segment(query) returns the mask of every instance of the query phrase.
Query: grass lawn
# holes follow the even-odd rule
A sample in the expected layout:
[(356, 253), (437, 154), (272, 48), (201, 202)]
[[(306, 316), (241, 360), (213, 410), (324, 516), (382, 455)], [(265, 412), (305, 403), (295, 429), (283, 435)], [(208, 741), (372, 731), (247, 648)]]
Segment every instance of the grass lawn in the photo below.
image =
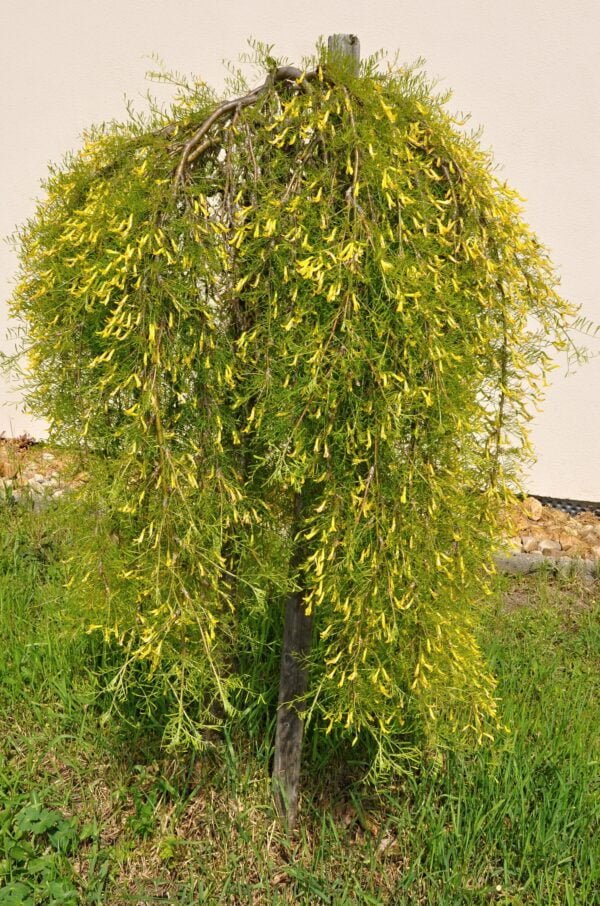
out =
[(341, 770), (305, 778), (300, 831), (290, 840), (282, 836), (274, 817), (268, 790), (269, 740), (258, 746), (225, 737), (208, 755), (175, 757), (159, 751), (157, 728), (137, 720), (107, 719), (95, 675), (103, 658), (92, 639), (69, 641), (61, 622), (62, 579), (52, 540), (60, 524), (60, 505), (40, 515), (1, 505), (0, 560), (0, 906), (8, 904), (270, 904), (424, 904), (430, 906), (497, 903), (548, 906), (593, 906), (600, 903), (600, 769), (600, 581), (591, 588), (542, 576), (518, 580), (498, 579), (498, 593), (486, 612), (482, 643), (500, 680), (501, 713), (511, 732), (475, 754), (447, 754), (443, 760), (425, 762), (416, 772), (380, 789), (360, 787)]

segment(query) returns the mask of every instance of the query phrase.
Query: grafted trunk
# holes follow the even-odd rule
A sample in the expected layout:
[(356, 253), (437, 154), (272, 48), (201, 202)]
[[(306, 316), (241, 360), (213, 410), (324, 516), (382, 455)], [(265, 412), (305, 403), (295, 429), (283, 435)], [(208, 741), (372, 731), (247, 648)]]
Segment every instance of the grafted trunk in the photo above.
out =
[(290, 830), (294, 827), (297, 818), (305, 703), (303, 699), (308, 689), (308, 672), (305, 661), (311, 647), (312, 625), (312, 616), (307, 616), (304, 608), (302, 591), (290, 596), (286, 604), (277, 721), (273, 775), (273, 789), (277, 811)]
[[(313, 618), (305, 613), (304, 592), (302, 585), (287, 598), (285, 608), (274, 760), (272, 779), (275, 803), (278, 813), (289, 829), (293, 829), (297, 818), (305, 703), (304, 698), (308, 689), (308, 669), (307, 660), (311, 647)], [(295, 494), (295, 531), (299, 528), (302, 501), (301, 494)], [(292, 568), (297, 568), (303, 557), (302, 547), (299, 543), (292, 557)]]

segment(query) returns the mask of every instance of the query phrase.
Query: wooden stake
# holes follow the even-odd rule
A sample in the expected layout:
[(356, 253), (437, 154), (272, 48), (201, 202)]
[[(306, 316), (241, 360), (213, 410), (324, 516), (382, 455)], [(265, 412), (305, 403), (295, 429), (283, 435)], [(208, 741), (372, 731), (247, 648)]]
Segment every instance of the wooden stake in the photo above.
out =
[(350, 34), (336, 34), (328, 37), (328, 52), (332, 55), (342, 55), (351, 59), (355, 73), (358, 75), (360, 59), (360, 43), (357, 36)]

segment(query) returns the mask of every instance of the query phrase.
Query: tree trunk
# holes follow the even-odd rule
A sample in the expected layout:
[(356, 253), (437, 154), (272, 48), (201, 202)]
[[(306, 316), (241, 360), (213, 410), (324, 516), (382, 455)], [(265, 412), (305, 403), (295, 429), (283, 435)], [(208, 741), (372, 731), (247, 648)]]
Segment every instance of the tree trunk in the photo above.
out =
[[(276, 810), (290, 831), (295, 826), (297, 815), (305, 705), (304, 698), (308, 689), (308, 672), (307, 659), (311, 646), (313, 617), (306, 614), (304, 603), (304, 591), (302, 587), (288, 596), (285, 609), (278, 706), (272, 779)], [(295, 530), (299, 528), (302, 499), (300, 494), (295, 495)], [(292, 566), (297, 568), (303, 557), (302, 545), (298, 545), (292, 557)]]

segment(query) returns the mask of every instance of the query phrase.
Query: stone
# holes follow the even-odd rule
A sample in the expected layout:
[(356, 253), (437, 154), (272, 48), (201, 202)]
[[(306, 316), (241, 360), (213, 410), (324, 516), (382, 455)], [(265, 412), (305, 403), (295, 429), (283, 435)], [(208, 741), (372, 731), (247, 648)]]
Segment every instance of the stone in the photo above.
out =
[(541, 519), (543, 511), (543, 505), (536, 499), (528, 496), (522, 504), (522, 509), (525, 515), (530, 519), (534, 521), (538, 521)]
[(571, 548), (578, 547), (581, 545), (580, 539), (576, 535), (563, 533), (560, 533), (558, 537), (562, 550), (569, 551)]
[(591, 552), (594, 558), (599, 559), (600, 559), (600, 545), (597, 545), (591, 548)]
[(48, 452), (44, 452), (42, 455), (42, 459), (46, 462), (51, 462), (55, 460), (55, 456), (52, 454)]
[(532, 553), (538, 551), (539, 545), (539, 539), (531, 535), (522, 535), (521, 538), (521, 543), (522, 549), (524, 553)]
[(541, 553), (545, 556), (555, 556), (559, 554), (561, 550), (561, 546), (560, 542), (554, 540), (549, 538), (544, 538), (539, 544), (539, 549)]
[(571, 557), (558, 557), (555, 561), (555, 567), (558, 573), (565, 577), (572, 577), (577, 576), (588, 582), (595, 578), (596, 570), (596, 565), (594, 561), (583, 559), (575, 559)]
[(541, 552), (537, 551), (530, 554), (516, 554), (506, 557), (499, 556), (495, 557), (496, 566), (499, 571), (513, 575), (528, 575), (542, 569), (546, 569), (566, 577), (576, 576), (586, 583), (592, 583), (597, 575), (598, 565), (595, 561), (587, 559), (576, 559), (569, 557), (544, 557)]
[(514, 554), (510, 556), (497, 556), (494, 558), (497, 569), (501, 572), (513, 575), (526, 575), (533, 572), (539, 568), (539, 562), (536, 562), (538, 558), (533, 558), (525, 554)]

